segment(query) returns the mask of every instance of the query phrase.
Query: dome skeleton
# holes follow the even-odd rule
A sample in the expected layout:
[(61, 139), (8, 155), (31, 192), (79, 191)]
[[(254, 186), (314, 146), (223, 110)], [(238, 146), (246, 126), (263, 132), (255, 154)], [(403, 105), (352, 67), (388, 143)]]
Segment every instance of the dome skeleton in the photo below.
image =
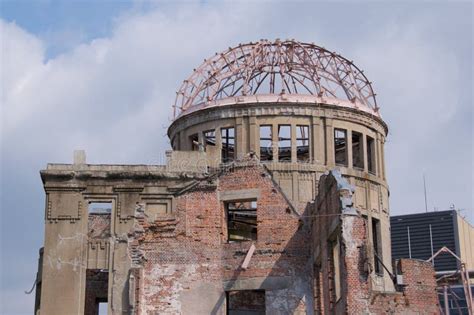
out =
[(210, 102), (232, 97), (252, 95), (277, 95), (282, 94), (305, 95), (312, 95), (350, 101), (369, 108), (377, 112), (378, 108), (371, 84), (360, 69), (355, 66), (352, 62), (341, 56), (316, 45), (291, 41), (278, 41), (272, 42), (263, 40), (256, 43), (242, 44), (209, 58), (186, 79), (177, 93), (174, 109), (174, 119), (187, 110)]

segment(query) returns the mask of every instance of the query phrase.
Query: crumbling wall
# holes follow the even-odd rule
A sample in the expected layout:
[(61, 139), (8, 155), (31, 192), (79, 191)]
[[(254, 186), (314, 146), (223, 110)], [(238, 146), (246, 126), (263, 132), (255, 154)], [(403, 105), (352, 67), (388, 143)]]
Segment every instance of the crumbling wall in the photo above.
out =
[[(319, 314), (341, 313), (356, 314), (437, 314), (438, 311), (434, 270), (431, 264), (426, 262), (406, 259), (400, 261), (396, 269), (403, 278), (404, 284), (396, 291), (375, 291), (370, 272), (370, 265), (367, 254), (369, 250), (367, 219), (362, 216), (353, 207), (352, 199), (354, 190), (337, 171), (333, 171), (329, 174), (322, 176), (320, 180), (319, 193), (314, 209), (313, 234), (313, 255), (315, 263), (315, 291), (320, 293), (316, 300), (316, 309)], [(341, 297), (336, 300), (335, 295), (334, 279), (336, 275), (331, 264), (329, 245), (334, 238), (340, 238), (341, 285)], [(393, 276), (396, 271), (384, 270)]]
[[(265, 290), (266, 313), (275, 314), (312, 314), (313, 310), (310, 277), (308, 228), (304, 226), (299, 216), (275, 184), (266, 170), (255, 163), (244, 167), (235, 167), (225, 171), (215, 178), (199, 182), (195, 186), (180, 193), (176, 198), (176, 210), (169, 216), (150, 222), (147, 218), (136, 220), (139, 225), (138, 230), (144, 230), (133, 242), (138, 241), (139, 245), (133, 252), (143, 256), (140, 287), (135, 289), (137, 304), (137, 314), (225, 314), (226, 306), (226, 291)], [(257, 247), (246, 270), (241, 266), (253, 241), (227, 243), (225, 200), (257, 198), (257, 240), (253, 242)]]

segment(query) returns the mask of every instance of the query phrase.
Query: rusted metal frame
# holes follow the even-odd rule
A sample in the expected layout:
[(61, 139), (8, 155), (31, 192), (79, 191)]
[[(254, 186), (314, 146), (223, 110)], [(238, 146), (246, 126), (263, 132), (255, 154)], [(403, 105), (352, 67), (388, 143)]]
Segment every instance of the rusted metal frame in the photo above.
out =
[[(183, 108), (187, 109), (189, 106), (194, 105), (193, 102), (192, 102), (197, 95), (198, 97), (198, 95), (201, 90), (200, 86), (196, 84), (194, 80), (190, 79), (186, 80), (185, 81), (186, 84), (185, 89), (190, 89), (192, 90), (188, 93), (192, 94), (192, 97), (188, 97), (187, 100), (184, 100)], [(197, 72), (198, 74), (198, 69), (196, 69), (190, 78), (191, 78), (196, 75)], [(195, 92), (194, 93), (194, 88), (197, 91)], [(193, 104), (189, 104), (189, 103), (191, 103)]]
[[(239, 78), (238, 74), (241, 73), (240, 69), (245, 69), (245, 65), (240, 65), (236, 63), (236, 61), (242, 58), (244, 58), (244, 56), (240, 56), (242, 57), (232, 59), (234, 60), (233, 62), (229, 62), (225, 59), (227, 63), (228, 68), (232, 70), (231, 71), (226, 73), (222, 76), (219, 76), (217, 82), (219, 83), (217, 84), (218, 88), (214, 89), (215, 92), (210, 97), (211, 99), (215, 97), (220, 95), (222, 93), (227, 93), (226, 89), (230, 86), (234, 85), (237, 80), (238, 82), (238, 79), (232, 79), (233, 75)], [(231, 82), (228, 84), (226, 83)], [(230, 95), (232, 94), (231, 92)]]
[[(245, 74), (243, 88), (243, 95), (247, 95), (250, 91), (249, 90), (249, 85), (250, 79), (249, 79), (251, 75), (254, 71), (256, 63), (256, 53), (254, 49), (250, 49), (250, 51), (248, 55), (251, 57), (249, 62), (253, 62), (253, 67), (250, 67), (249, 63), (246, 59), (247, 69), (247, 70)], [(244, 56), (245, 54), (243, 50), (241, 46), (241, 51)]]
[[(319, 85), (323, 88), (326, 95), (327, 96), (337, 97), (337, 96), (331, 88), (330, 86), (324, 85)], [(333, 82), (333, 83), (337, 84), (337, 82), (331, 79), (324, 76), (321, 76), (324, 80)], [(309, 80), (311, 80), (312, 79), (308, 77), (303, 74), (299, 73), (298, 73), (300, 76), (305, 78)], [(308, 88), (307, 88), (310, 93), (313, 94)], [(331, 95), (327, 95), (328, 92)], [(307, 86), (303, 84), (305, 87)]]
[(347, 68), (350, 73), (350, 76), (348, 73), (348, 76), (352, 85), (356, 87), (355, 89), (350, 89), (356, 91), (351, 93), (357, 93), (358, 95), (356, 98), (358, 99), (360, 103), (364, 103), (365, 95), (364, 96), (363, 91), (360, 87), (358, 83), (357, 79), (359, 72), (360, 71), (355, 72), (354, 69), (356, 69), (352, 67), (352, 63), (350, 64), (349, 64)]
[[(176, 96), (173, 111), (175, 118), (182, 111), (207, 99), (212, 100), (224, 95), (236, 95), (243, 87), (243, 94), (255, 94), (270, 75), (269, 85), (270, 93), (275, 93), (277, 80), (277, 66), (283, 89), (288, 89), (288, 94), (298, 93), (299, 84), (311, 94), (324, 92), (325, 95), (339, 96), (338, 90), (342, 90), (349, 100), (355, 99), (377, 110), (378, 108), (372, 86), (363, 73), (350, 61), (341, 56), (315, 45), (288, 41), (272, 43), (268, 41), (262, 41), (232, 48), (204, 62), (182, 85)], [(312, 82), (315, 87), (314, 93), (306, 84), (306, 80)], [(244, 86), (238, 85), (241, 79)], [(327, 83), (322, 85), (321, 78)], [(261, 61), (257, 68), (257, 59)], [(310, 74), (310, 78), (307, 77), (304, 73)]]
[(240, 69), (236, 63), (238, 61), (234, 58), (231, 62), (226, 57), (226, 55), (221, 55), (224, 64), (223, 69), (227, 68), (227, 69), (231, 70), (224, 73), (221, 72), (221, 75), (217, 78), (220, 78), (217, 80), (218, 84), (216, 85), (219, 87), (214, 90), (217, 92), (214, 92), (211, 98), (212, 98), (221, 93), (223, 89), (222, 87), (223, 83), (223, 80), (227, 80), (224, 82), (226, 82), (234, 75), (239, 72)]
[(258, 90), (260, 86), (265, 80), (268, 77), (269, 73), (267, 72), (265, 72), (265, 74), (263, 78), (257, 85), (254, 91), (255, 94)]
[[(243, 86), (242, 84), (233, 94), (229, 95), (230, 96), (236, 96), (239, 91)], [(252, 79), (260, 73), (254, 74), (252, 72), (251, 76), (251, 80), (254, 80)], [(245, 93), (244, 95), (246, 95)]]
[[(218, 75), (226, 65), (220, 60), (221, 59), (215, 60), (214, 59), (209, 61), (209, 65), (213, 71), (212, 74), (209, 70), (208, 72), (209, 76), (208, 79), (209, 81), (212, 77), (215, 81), (216, 82), (212, 84), (207, 87), (213, 90), (212, 94), (218, 93), (217, 92), (217, 87), (219, 82)], [(217, 61), (218, 62), (220, 61), (219, 65), (217, 65)]]
[(334, 54), (331, 58), (333, 62), (330, 63), (331, 67), (333, 71), (331, 72), (327, 72), (329, 73), (333, 76), (338, 83), (339, 87), (341, 87), (343, 91), (346, 95), (349, 100), (352, 99), (352, 95), (351, 94), (348, 90), (344, 83), (341, 79), (339, 75), (338, 70), (337, 64), (335, 61), (335, 56)]
[[(224, 83), (221, 78), (220, 85), (218, 90), (219, 91), (215, 94), (218, 95), (235, 82), (236, 82), (243, 77), (237, 75), (241, 72), (239, 72), (240, 69), (244, 69), (248, 68), (248, 67), (245, 61), (242, 65), (238, 63), (241, 59), (246, 59), (248, 54), (247, 54), (237, 57), (235, 54), (234, 60), (236, 61), (230, 62), (226, 61), (229, 66), (231, 70), (229, 75), (223, 75)], [(237, 79), (232, 79), (233, 76), (237, 77)], [(231, 95), (234, 93), (227, 93), (226, 91), (226, 94)], [(231, 81), (230, 83), (228, 82)]]
[[(319, 71), (318, 72), (319, 67), (314, 61), (313, 57), (307, 49), (301, 45), (300, 46), (303, 54), (303, 59), (299, 58), (303, 61), (303, 65), (306, 65), (306, 60), (311, 63), (309, 67), (307, 68), (313, 75), (313, 76), (312, 80), (315, 86), (316, 91), (318, 94), (321, 93), (321, 87), (320, 80), (317, 79), (320, 78)], [(305, 56), (308, 58), (304, 58)]]
[[(265, 80), (268, 76), (268, 72), (264, 72), (259, 68), (263, 68), (265, 65), (264, 56), (260, 51), (259, 53), (259, 57), (261, 61), (257, 64), (256, 62), (254, 68), (256, 73), (259, 73), (258, 78), (254, 77), (251, 82), (252, 86), (252, 90), (251, 88), (253, 94), (256, 94), (260, 86)], [(254, 85), (255, 83), (255, 87), (254, 89)]]

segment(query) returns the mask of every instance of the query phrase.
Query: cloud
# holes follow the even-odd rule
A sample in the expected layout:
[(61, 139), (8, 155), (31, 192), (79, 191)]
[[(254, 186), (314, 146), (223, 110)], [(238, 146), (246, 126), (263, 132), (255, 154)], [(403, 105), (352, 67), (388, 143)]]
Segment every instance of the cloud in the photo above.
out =
[[(392, 212), (400, 213), (423, 209), (421, 172), (426, 171), (429, 182), (430, 209), (434, 205), (445, 208), (452, 202), (472, 211), (472, 94), (472, 10), (460, 4), (406, 5), (303, 3), (297, 4), (260, 2), (256, 3), (170, 4), (159, 2), (112, 17), (113, 25), (110, 35), (74, 45), (68, 43), (66, 50), (51, 58), (46, 55), (49, 47), (57, 44), (56, 40), (49, 42), (13, 23), (0, 20), (0, 32), (2, 40), (1, 74), (2, 138), (2, 294), (9, 314), (31, 313), (32, 305), (25, 305), (22, 292), (30, 287), (36, 271), (37, 249), (42, 245), (44, 202), (44, 194), (38, 172), (49, 162), (71, 162), (73, 149), (86, 149), (89, 163), (159, 163), (161, 154), (169, 147), (166, 132), (176, 91), (183, 80), (207, 57), (236, 44), (266, 38), (293, 38), (316, 43), (341, 53), (354, 61), (374, 83), (383, 115), (391, 130), (386, 149)], [(17, 233), (19, 221), (27, 233)], [(20, 267), (15, 260), (23, 260)]]

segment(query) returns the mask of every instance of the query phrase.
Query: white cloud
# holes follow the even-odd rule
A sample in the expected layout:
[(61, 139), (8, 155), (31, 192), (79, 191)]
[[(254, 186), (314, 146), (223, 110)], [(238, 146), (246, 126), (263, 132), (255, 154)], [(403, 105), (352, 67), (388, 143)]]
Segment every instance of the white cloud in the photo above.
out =
[[(444, 208), (451, 202), (472, 209), (472, 153), (472, 118), (466, 117), (472, 110), (472, 80), (465, 80), (466, 66), (472, 70), (471, 54), (466, 52), (466, 41), (472, 37), (472, 18), (461, 27), (455, 23), (461, 20), (459, 10), (447, 13), (444, 7), (431, 10), (429, 5), (397, 9), (381, 6), (317, 3), (260, 3), (241, 2), (206, 5), (195, 3), (178, 5), (160, 4), (148, 11), (131, 11), (117, 18), (110, 36), (77, 45), (46, 61), (45, 52), (50, 44), (14, 24), (0, 20), (0, 32), (2, 43), (1, 77), (2, 97), (2, 208), (12, 208), (25, 210), (3, 212), (2, 222), (23, 222), (30, 232), (9, 243), (2, 241), (10, 257), (22, 256), (31, 266), (29, 274), (8, 260), (2, 263), (22, 276), (8, 292), (9, 310), (31, 314), (31, 305), (24, 305), (21, 298), (15, 300), (13, 290), (21, 297), (36, 272), (36, 256), (43, 232), (43, 194), (38, 172), (48, 162), (70, 162), (73, 148), (87, 149), (89, 161), (95, 163), (158, 163), (159, 154), (168, 149), (166, 131), (176, 91), (183, 80), (207, 57), (236, 44), (266, 38), (293, 38), (316, 43), (342, 53), (361, 67), (374, 83), (383, 115), (392, 131), (387, 148), (387, 158), (392, 196), (392, 211), (398, 213), (423, 209), (421, 173), (423, 167), (436, 183), (430, 186), (430, 196)], [(464, 169), (448, 184), (453, 166)], [(458, 34), (460, 39), (444, 34), (445, 29)], [(15, 231), (6, 223), (4, 235)], [(453, 137), (456, 133), (465, 135), (465, 139)], [(470, 149), (461, 150), (463, 140)], [(433, 10), (438, 13), (430, 17)]]

